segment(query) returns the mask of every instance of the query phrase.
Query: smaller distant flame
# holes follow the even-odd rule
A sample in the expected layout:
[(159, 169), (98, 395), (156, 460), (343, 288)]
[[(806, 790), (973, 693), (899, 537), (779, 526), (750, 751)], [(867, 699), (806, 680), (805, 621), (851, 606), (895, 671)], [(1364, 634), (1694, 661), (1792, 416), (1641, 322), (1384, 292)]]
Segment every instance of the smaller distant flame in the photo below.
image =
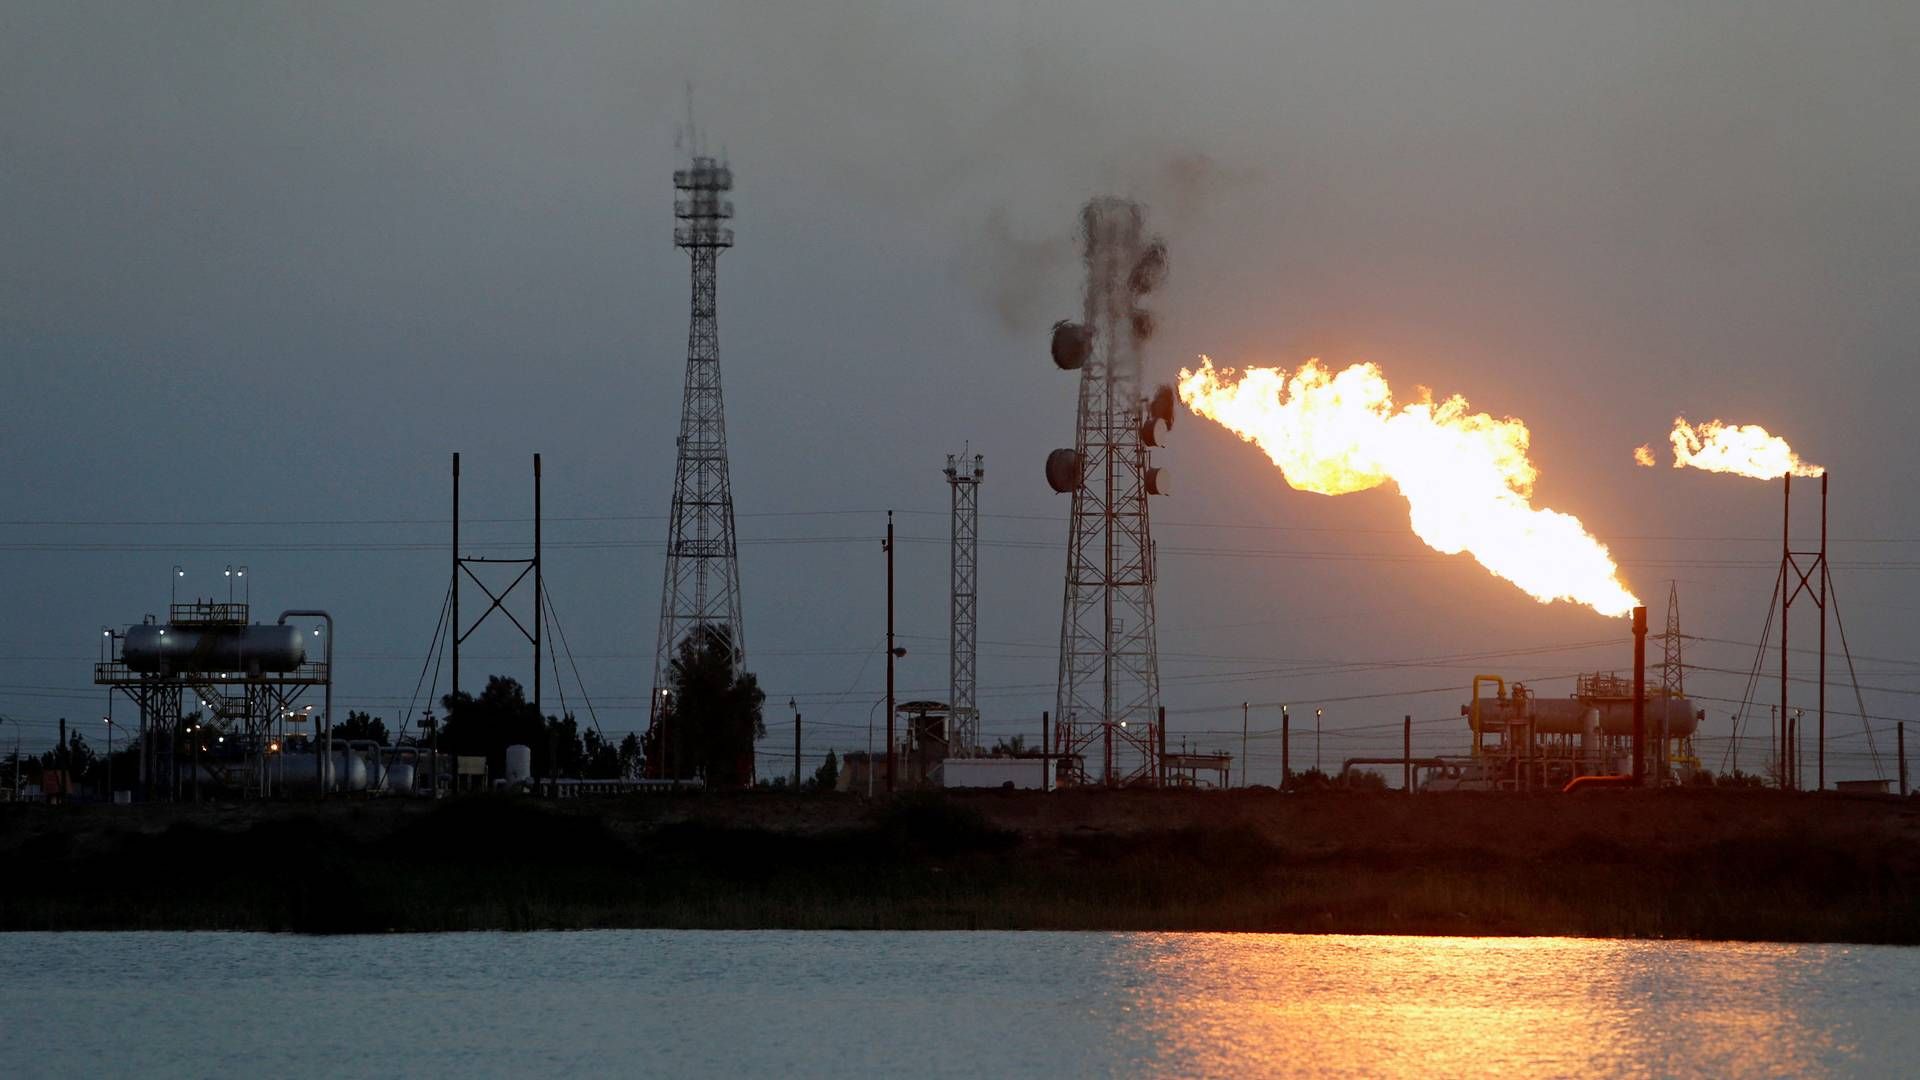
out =
[(1653, 450), (1650, 444), (1644, 444), (1635, 449), (1633, 453), (1634, 460), (1638, 465), (1651, 468), (1656, 466), (1656, 461)]
[(1807, 477), (1824, 474), (1823, 467), (1802, 461), (1785, 440), (1756, 425), (1733, 425), (1714, 419), (1692, 426), (1682, 417), (1677, 417), (1670, 438), (1675, 455), (1674, 468), (1691, 467), (1713, 472), (1729, 473), (1759, 479), (1773, 479), (1788, 475)]

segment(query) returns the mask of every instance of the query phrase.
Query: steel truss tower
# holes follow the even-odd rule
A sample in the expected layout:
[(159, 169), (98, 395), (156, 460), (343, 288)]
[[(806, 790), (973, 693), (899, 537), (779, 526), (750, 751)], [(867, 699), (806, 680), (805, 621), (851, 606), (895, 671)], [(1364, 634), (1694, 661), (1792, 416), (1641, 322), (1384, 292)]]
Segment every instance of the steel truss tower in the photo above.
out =
[(1800, 743), (1803, 737), (1789, 708), (1788, 622), (1792, 603), (1804, 594), (1817, 611), (1820, 622), (1817, 644), (1817, 722), (1816, 749), (1818, 762), (1817, 789), (1824, 789), (1824, 761), (1826, 718), (1826, 640), (1829, 576), (1827, 557), (1827, 513), (1828, 475), (1820, 473), (1820, 529), (1818, 550), (1794, 550), (1791, 538), (1791, 472), (1783, 477), (1783, 542), (1778, 594), (1780, 598), (1780, 708), (1779, 712), (1782, 788), (1798, 789), (1801, 785)]
[(720, 251), (733, 245), (730, 166), (696, 151), (688, 168), (675, 171), (675, 244), (689, 253), (691, 265), (691, 311), (689, 345), (665, 567), (649, 724), (670, 715), (671, 664), (678, 646), (692, 634), (712, 628), (724, 632), (731, 643), (736, 672), (744, 662), (744, 642), (734, 514), (730, 488), (717, 337), (717, 259)]
[(1671, 581), (1662, 642), (1663, 653), (1661, 667), (1662, 688), (1657, 730), (1655, 772), (1656, 782), (1663, 785), (1669, 782), (1674, 757), (1670, 733), (1674, 702), (1685, 696), (1679, 600), (1676, 581)]
[(950, 626), (950, 704), (947, 738), (948, 756), (971, 757), (979, 750), (978, 716), (976, 691), (978, 491), (983, 474), (983, 455), (972, 454), (970, 467), (964, 450), (961, 455), (948, 455), (944, 472), (951, 489)]
[[(1165, 247), (1144, 234), (1143, 208), (1128, 200), (1103, 196), (1088, 203), (1081, 214), (1086, 280), (1082, 323), (1055, 326), (1052, 354), (1058, 367), (1081, 370), (1074, 448), (1051, 453), (1046, 473), (1054, 491), (1072, 494), (1061, 638), (1054, 748), (1074, 782), (1113, 785), (1152, 783), (1157, 775), (1157, 711), (1159, 704), (1154, 597), (1155, 568), (1147, 496), (1164, 493), (1165, 481), (1150, 463), (1149, 450), (1171, 419), (1171, 392), (1163, 390), (1150, 405), (1142, 394), (1141, 351), (1153, 330), (1153, 318), (1138, 303), (1165, 276)], [(1087, 765), (1098, 744), (1098, 774)]]

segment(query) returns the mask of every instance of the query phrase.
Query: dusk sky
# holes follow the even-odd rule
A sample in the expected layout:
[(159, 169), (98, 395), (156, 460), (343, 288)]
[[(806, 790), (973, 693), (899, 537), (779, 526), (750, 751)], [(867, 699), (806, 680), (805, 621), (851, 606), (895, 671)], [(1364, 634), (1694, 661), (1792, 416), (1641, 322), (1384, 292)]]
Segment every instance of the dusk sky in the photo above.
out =
[[(704, 3), (13, 3), (0, 8), (0, 750), (47, 748), (63, 715), (97, 743), (106, 693), (90, 684), (101, 628), (164, 612), (171, 566), (183, 566), (182, 595), (226, 597), (224, 566), (249, 566), (255, 616), (325, 607), (338, 623), (336, 704), (398, 721), (414, 694), (448, 582), (448, 457), (463, 453), (466, 553), (517, 556), (531, 545), (531, 454), (544, 454), (548, 589), (604, 731), (645, 726), (688, 325), (687, 257), (671, 245), (673, 175), (689, 101), (707, 144), (734, 166), (737, 246), (720, 257), (720, 338), (750, 666), (768, 695), (762, 774), (790, 769), (790, 696), (806, 715), (806, 754), (861, 749), (884, 676), (884, 510), (897, 510), (901, 697), (945, 697), (947, 685), (947, 453), (983, 453), (979, 682), (984, 737), (1037, 733), (1055, 689), (1068, 504), (1042, 478), (1046, 451), (1072, 443), (1075, 381), (1048, 361), (1047, 327), (1078, 312), (1077, 207), (1096, 193), (1140, 198), (1170, 254), (1147, 375), (1157, 385), (1202, 354), (1229, 365), (1376, 362), (1406, 397), (1420, 384), (1530, 426), (1539, 505), (1575, 514), (1610, 548), (1658, 628), (1677, 578), (1695, 697), (1708, 711), (1699, 757), (1719, 772), (1779, 562), (1780, 483), (1633, 464), (1680, 416), (1762, 424), (1830, 471), (1833, 580), (1883, 763), (1875, 770), (1832, 634), (1829, 776), (1891, 775), (1892, 726), (1920, 695), (1920, 516), (1911, 497), (1920, 283), (1920, 6), (1911, 3), (895, 4)], [(1163, 453), (1177, 493), (1156, 501), (1161, 669), (1171, 740), (1238, 751), (1242, 700), (1257, 734), (1293, 704), (1296, 767), (1312, 762), (1299, 719), (1325, 708), (1324, 762), (1395, 751), (1408, 713), (1422, 752), (1464, 751), (1467, 683), (1484, 671), (1570, 694), (1575, 670), (1630, 669), (1628, 622), (1529, 598), (1464, 557), (1435, 554), (1408, 531), (1405, 500), (1389, 488), (1331, 498), (1292, 490), (1258, 449), (1183, 411)], [(468, 641), (462, 682), (531, 670), (504, 622)], [(1776, 682), (1764, 679), (1739, 765), (1759, 769)], [(1250, 778), (1278, 779), (1278, 744), (1255, 741)], [(1794, 643), (1813, 645), (1816, 613), (1795, 604)], [(1795, 507), (1811, 541), (1817, 483)], [(563, 653), (566, 706), (588, 721)]]

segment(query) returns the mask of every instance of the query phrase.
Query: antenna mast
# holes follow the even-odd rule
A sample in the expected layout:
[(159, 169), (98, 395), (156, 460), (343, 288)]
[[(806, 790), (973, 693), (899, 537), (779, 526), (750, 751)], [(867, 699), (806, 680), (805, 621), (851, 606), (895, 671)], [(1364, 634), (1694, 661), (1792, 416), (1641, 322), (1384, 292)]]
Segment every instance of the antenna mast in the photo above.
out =
[(972, 454), (970, 465), (965, 451), (960, 455), (948, 455), (944, 473), (951, 488), (950, 631), (950, 705), (947, 737), (948, 756), (971, 757), (979, 750), (976, 678), (978, 491), (983, 474), (983, 455)]
[[(668, 718), (672, 660), (680, 644), (692, 636), (714, 630), (727, 636), (736, 674), (744, 663), (744, 640), (733, 505), (726, 442), (717, 334), (717, 256), (733, 244), (730, 166), (703, 153), (690, 114), (685, 140), (691, 156), (688, 167), (674, 172), (676, 226), (673, 242), (689, 254), (691, 267), (691, 309), (689, 342), (652, 692), (650, 696), (650, 728)], [(654, 773), (661, 777), (673, 755), (661, 739)]]
[[(1091, 200), (1081, 212), (1086, 277), (1083, 322), (1055, 325), (1052, 356), (1060, 369), (1081, 371), (1074, 447), (1051, 452), (1045, 472), (1053, 491), (1072, 494), (1063, 613), (1054, 747), (1077, 782), (1111, 785), (1152, 784), (1157, 774), (1158, 683), (1154, 597), (1155, 561), (1149, 526), (1148, 495), (1166, 494), (1166, 478), (1150, 462), (1149, 447), (1158, 445), (1172, 419), (1172, 392), (1163, 386), (1150, 403), (1142, 394), (1141, 351), (1154, 329), (1153, 315), (1138, 304), (1165, 277), (1165, 246), (1144, 234), (1144, 208), (1126, 199), (1104, 197)], [(1087, 767), (1086, 757), (1098, 739), (1102, 764), (1096, 778)]]

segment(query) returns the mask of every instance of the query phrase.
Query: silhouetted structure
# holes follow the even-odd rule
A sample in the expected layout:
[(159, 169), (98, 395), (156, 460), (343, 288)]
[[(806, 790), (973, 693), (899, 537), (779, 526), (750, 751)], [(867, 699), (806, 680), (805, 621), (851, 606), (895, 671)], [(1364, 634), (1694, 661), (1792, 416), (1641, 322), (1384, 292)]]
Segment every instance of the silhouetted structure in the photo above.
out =
[(649, 707), (650, 729), (670, 713), (665, 698), (670, 691), (674, 658), (681, 643), (711, 628), (721, 629), (732, 650), (731, 666), (737, 675), (744, 663), (744, 640), (733, 505), (731, 497), (717, 337), (717, 256), (732, 244), (731, 169), (723, 162), (699, 152), (697, 145), (689, 167), (675, 172), (675, 244), (688, 252), (691, 265), (691, 310), (689, 343), (652, 691)]
[[(1057, 367), (1081, 371), (1074, 447), (1050, 453), (1045, 472), (1053, 491), (1072, 494), (1057, 698), (1055, 748), (1073, 782), (1118, 785), (1156, 782), (1156, 714), (1159, 703), (1154, 602), (1154, 555), (1149, 525), (1148, 496), (1166, 493), (1166, 478), (1150, 462), (1150, 452), (1172, 421), (1172, 393), (1166, 387), (1149, 402), (1141, 388), (1141, 351), (1155, 324), (1139, 301), (1164, 278), (1165, 246), (1144, 234), (1143, 208), (1128, 200), (1103, 196), (1088, 203), (1081, 214), (1087, 279), (1082, 322), (1056, 324), (1051, 351)], [(1097, 741), (1101, 767), (1091, 776), (1085, 762)]]

